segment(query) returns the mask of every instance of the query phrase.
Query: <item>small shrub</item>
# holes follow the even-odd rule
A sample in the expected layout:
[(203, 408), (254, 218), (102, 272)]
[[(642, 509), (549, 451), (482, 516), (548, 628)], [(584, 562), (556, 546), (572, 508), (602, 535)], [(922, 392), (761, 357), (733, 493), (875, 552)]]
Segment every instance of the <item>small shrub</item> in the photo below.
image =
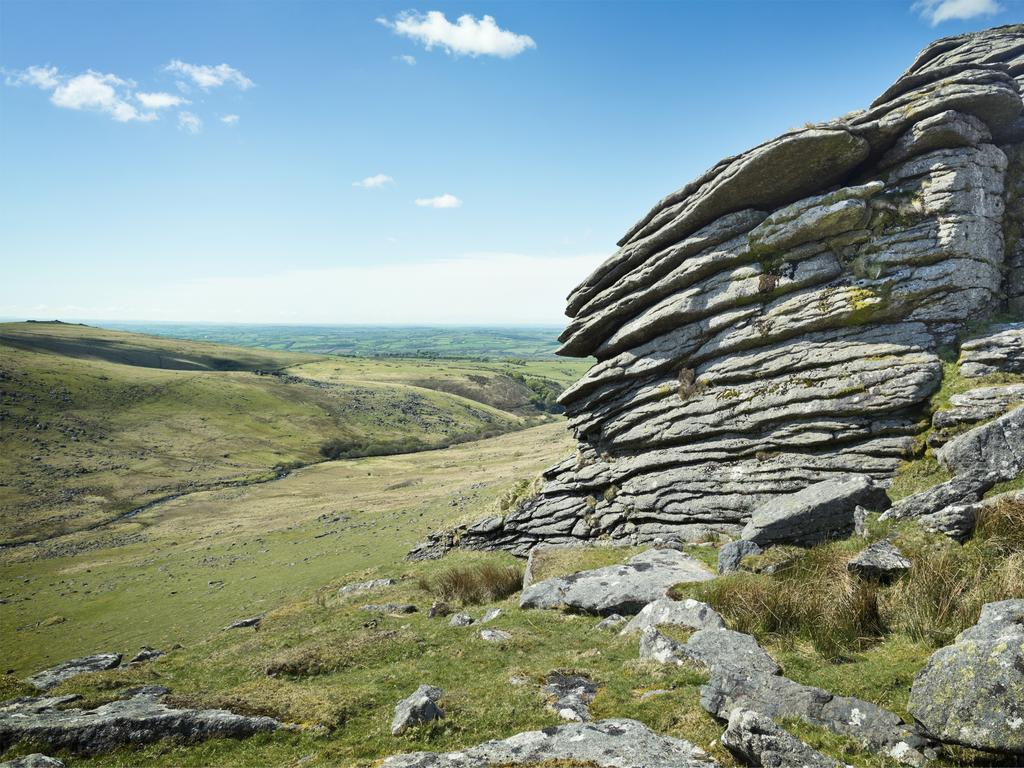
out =
[(479, 604), (501, 600), (521, 590), (523, 570), (515, 565), (496, 565), (489, 562), (463, 567), (453, 567), (432, 576), (424, 576), (419, 579), (419, 586), (444, 601), (460, 601), (464, 604)]

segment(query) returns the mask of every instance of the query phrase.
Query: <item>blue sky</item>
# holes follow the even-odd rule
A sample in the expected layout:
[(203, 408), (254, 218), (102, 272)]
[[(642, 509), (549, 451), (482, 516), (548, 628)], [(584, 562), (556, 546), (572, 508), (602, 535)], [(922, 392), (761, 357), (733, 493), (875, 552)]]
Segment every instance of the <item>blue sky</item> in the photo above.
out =
[(0, 316), (20, 318), (347, 323), (560, 323), (565, 293), (613, 249), (617, 238), (656, 201), (718, 160), (807, 121), (827, 119), (867, 105), (935, 38), (1024, 19), (1021, 0), (933, 0), (913, 2), (446, 3), (236, 2), (0, 2)]

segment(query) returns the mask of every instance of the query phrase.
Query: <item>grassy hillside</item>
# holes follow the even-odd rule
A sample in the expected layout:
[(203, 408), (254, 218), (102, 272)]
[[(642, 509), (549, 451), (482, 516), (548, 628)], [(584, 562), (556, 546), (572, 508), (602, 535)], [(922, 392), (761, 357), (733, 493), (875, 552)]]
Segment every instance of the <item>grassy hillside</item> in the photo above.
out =
[[(67, 324), (0, 324), (0, 544), (38, 539), (92, 527), (156, 500), (206, 487), (273, 479), (285, 468), (335, 457), (385, 454), (439, 447), (511, 431), (550, 418), (528, 383), (483, 366), (449, 371), (446, 363), (317, 359), (313, 356), (177, 341)], [(536, 376), (547, 398), (576, 375), (569, 364), (538, 363), (515, 367), (517, 372), (540, 366), (545, 376)]]

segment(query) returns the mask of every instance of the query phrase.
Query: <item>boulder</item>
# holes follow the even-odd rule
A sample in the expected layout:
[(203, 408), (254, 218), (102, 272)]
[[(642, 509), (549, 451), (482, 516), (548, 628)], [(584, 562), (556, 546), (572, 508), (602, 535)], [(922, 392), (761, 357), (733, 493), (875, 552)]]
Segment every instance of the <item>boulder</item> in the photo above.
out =
[(34, 753), (29, 755), (7, 761), (0, 762), (0, 768), (65, 768), (65, 762), (45, 755), (40, 753)]
[(725, 628), (725, 622), (715, 610), (703, 602), (691, 599), (679, 601), (668, 599), (659, 599), (648, 604), (623, 628), (620, 634), (624, 635), (639, 632), (649, 626), (655, 627), (666, 625), (683, 626), (695, 629), (714, 629)]
[(817, 483), (791, 496), (774, 499), (755, 510), (751, 520), (742, 531), (742, 538), (763, 547), (775, 544), (813, 545), (829, 539), (846, 537), (854, 532), (854, 509), (858, 506), (879, 512), (890, 505), (885, 490), (863, 475), (851, 475), (844, 478)]
[(0, 705), (0, 752), (18, 741), (37, 743), (83, 755), (105, 753), (121, 747), (142, 745), (169, 737), (189, 744), (213, 738), (240, 738), (277, 729), (281, 724), (269, 717), (249, 717), (222, 710), (175, 709), (160, 703), (155, 696), (143, 694), (131, 698), (112, 702), (90, 710), (57, 708), (67, 703), (67, 697), (22, 698)]
[(28, 678), (24, 681), (41, 690), (48, 690), (80, 674), (95, 672), (113, 669), (119, 666), (122, 658), (121, 654), (115, 653), (102, 653), (66, 661), (56, 666), (37, 673)]
[(969, 377), (979, 377), (999, 373), (1024, 373), (1024, 321), (996, 326), (983, 336), (963, 342), (960, 349), (959, 364), (962, 375)]
[(679, 666), (689, 665), (710, 669), (717, 668), (754, 671), (765, 674), (778, 674), (782, 669), (760, 646), (752, 636), (724, 629), (715, 629), (699, 631), (692, 635), (686, 643), (681, 643), (660, 633), (653, 627), (646, 627), (640, 635), (640, 659)]
[(1015, 599), (984, 605), (976, 625), (959, 634), (954, 643), (935, 652), (915, 678), (911, 689), (908, 710), (929, 734), (941, 741), (1008, 755), (1024, 755), (1024, 599)]
[(512, 639), (512, 635), (507, 631), (491, 629), (483, 629), (478, 633), (481, 639), (487, 642), (494, 643), (506, 643)]
[(665, 597), (669, 588), (681, 582), (703, 581), (714, 577), (704, 565), (690, 555), (670, 549), (651, 549), (629, 559), (626, 563), (597, 569), (535, 583), (521, 594), (520, 608), (562, 608), (572, 612), (602, 615), (618, 614), (634, 615), (650, 602)]
[(1024, 407), (1019, 407), (993, 421), (977, 427), (964, 434), (954, 438), (935, 452), (939, 462), (955, 474), (993, 472), (999, 480), (1011, 480), (1024, 471)]
[(592, 680), (580, 675), (567, 674), (559, 672), (553, 672), (547, 676), (543, 690), (549, 700), (549, 707), (563, 720), (579, 722), (587, 722), (592, 719), (589, 709), (589, 705), (597, 694), (597, 686)]
[(166, 654), (164, 652), (144, 645), (137, 654), (130, 659), (129, 664), (140, 664), (160, 657)]
[(881, 520), (896, 520), (918, 518), (938, 512), (950, 506), (977, 503), (997, 482), (995, 474), (985, 471), (964, 473), (928, 489), (899, 500), (880, 516)]
[(260, 625), (263, 619), (263, 615), (251, 617), (242, 619), (234, 622), (225, 627), (225, 630), (229, 630), (243, 628), (247, 628), (251, 627), (258, 631)]
[(455, 627), (463, 627), (468, 626), (474, 623), (473, 619), (469, 614), (462, 612), (453, 615), (449, 621), (449, 625)]
[(488, 623), (502, 616), (503, 612), (501, 608), (492, 608), (485, 612), (480, 621), (480, 623)]
[(471, 748), (449, 753), (412, 753), (388, 757), (380, 768), (474, 768), (528, 766), (558, 761), (598, 766), (602, 768), (711, 768), (717, 764), (699, 748), (683, 740), (656, 734), (637, 721), (625, 719), (611, 719), (594, 722), (576, 723), (517, 734), (506, 739), (490, 741)]
[(438, 704), (443, 695), (443, 690), (427, 685), (420, 685), (412, 694), (398, 703), (395, 708), (391, 729), (392, 735), (396, 736), (400, 735), (413, 726), (445, 717), (444, 713)]
[(971, 537), (976, 525), (980, 504), (965, 504), (961, 505), (951, 505), (931, 514), (919, 516), (916, 520), (928, 531), (945, 535), (957, 542), (962, 543)]
[(912, 564), (894, 544), (887, 540), (882, 540), (869, 545), (848, 562), (847, 567), (848, 571), (862, 578), (877, 581), (888, 581), (910, 570)]
[(781, 728), (768, 717), (747, 709), (735, 708), (728, 718), (728, 726), (722, 736), (722, 742), (743, 764), (768, 768), (843, 768), (841, 763), (813, 749)]
[(722, 545), (718, 552), (717, 573), (721, 575), (740, 570), (741, 563), (744, 557), (761, 554), (763, 550), (759, 545), (752, 541), (740, 539)]

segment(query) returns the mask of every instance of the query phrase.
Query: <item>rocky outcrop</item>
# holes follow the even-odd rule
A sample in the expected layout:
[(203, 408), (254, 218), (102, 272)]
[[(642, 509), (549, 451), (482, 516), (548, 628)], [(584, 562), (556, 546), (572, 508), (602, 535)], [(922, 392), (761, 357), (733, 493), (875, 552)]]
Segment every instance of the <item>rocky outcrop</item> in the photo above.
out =
[(667, 599), (655, 600), (644, 607), (619, 633), (625, 635), (642, 631), (648, 627), (666, 626), (681, 626), (696, 629), (716, 629), (725, 628), (725, 622), (719, 613), (705, 603), (690, 598), (679, 601)]
[[(523, 556), (537, 543), (562, 544), (608, 539), (644, 543), (671, 533), (693, 541), (738, 534), (756, 509), (820, 482), (859, 472), (885, 485), (903, 460), (922, 447), (917, 437), (927, 425), (927, 403), (944, 376), (939, 351), (1024, 296), (1024, 255), (1021, 251), (1024, 24), (939, 40), (924, 50), (905, 73), (868, 108), (827, 123), (795, 130), (722, 162), (664, 199), (627, 232), (617, 251), (571, 292), (561, 354), (596, 357), (596, 364), (560, 397), (579, 445), (576, 455), (547, 470), (539, 492), (502, 517), (436, 534), (413, 553), (418, 557), (435, 556), (450, 547), (503, 547)], [(989, 365), (993, 355), (977, 340), (964, 347), (964, 366)]]
[(610, 719), (588, 723), (576, 723), (517, 734), (507, 739), (490, 741), (471, 748), (445, 754), (420, 752), (393, 756), (383, 762), (381, 768), (485, 768), (489, 766), (531, 766), (559, 761), (602, 768), (712, 768), (717, 765), (702, 750), (686, 741), (656, 734), (637, 721), (625, 719)]
[(119, 666), (123, 656), (118, 653), (102, 653), (70, 660), (26, 678), (26, 682), (41, 690), (48, 690), (80, 674), (103, 671), (113, 669)]
[(786, 732), (769, 718), (749, 710), (737, 708), (730, 715), (727, 728), (722, 737), (722, 743), (746, 765), (768, 768), (841, 768), (842, 764), (832, 758), (818, 752)]
[(961, 633), (953, 644), (937, 651), (915, 678), (910, 695), (908, 710), (929, 733), (939, 740), (1006, 754), (1024, 755), (1024, 600), (1017, 599), (987, 604), (983, 608), (977, 624)]
[(39, 753), (34, 753), (29, 755), (0, 763), (0, 768), (65, 768), (65, 762)]
[(993, 473), (997, 480), (1011, 480), (1024, 471), (1024, 407), (1018, 407), (1003, 416), (955, 438), (936, 451), (938, 461), (955, 474), (970, 473)]
[[(1024, 322), (995, 326), (985, 335), (965, 342), (961, 345), (959, 363), (962, 374), (967, 377), (977, 377), (1000, 373), (1024, 373)], [(1017, 233), (1019, 247), (1020, 229)], [(1019, 310), (1024, 313), (1024, 307)]]
[(571, 612), (604, 615), (616, 613), (627, 615), (636, 614), (649, 603), (665, 597), (670, 587), (683, 582), (703, 581), (714, 577), (704, 565), (689, 555), (670, 549), (650, 549), (630, 559), (624, 564), (610, 566), (534, 583), (521, 594), (520, 608), (561, 608)]
[(239, 738), (277, 729), (281, 724), (268, 717), (249, 717), (222, 710), (175, 709), (160, 703), (156, 695), (143, 693), (134, 697), (109, 703), (93, 709), (57, 708), (74, 701), (78, 697), (21, 698), (0, 705), (0, 752), (20, 741), (44, 744), (50, 747), (85, 755), (108, 752), (119, 747), (145, 744), (165, 738), (173, 738), (189, 744), (213, 738)]

